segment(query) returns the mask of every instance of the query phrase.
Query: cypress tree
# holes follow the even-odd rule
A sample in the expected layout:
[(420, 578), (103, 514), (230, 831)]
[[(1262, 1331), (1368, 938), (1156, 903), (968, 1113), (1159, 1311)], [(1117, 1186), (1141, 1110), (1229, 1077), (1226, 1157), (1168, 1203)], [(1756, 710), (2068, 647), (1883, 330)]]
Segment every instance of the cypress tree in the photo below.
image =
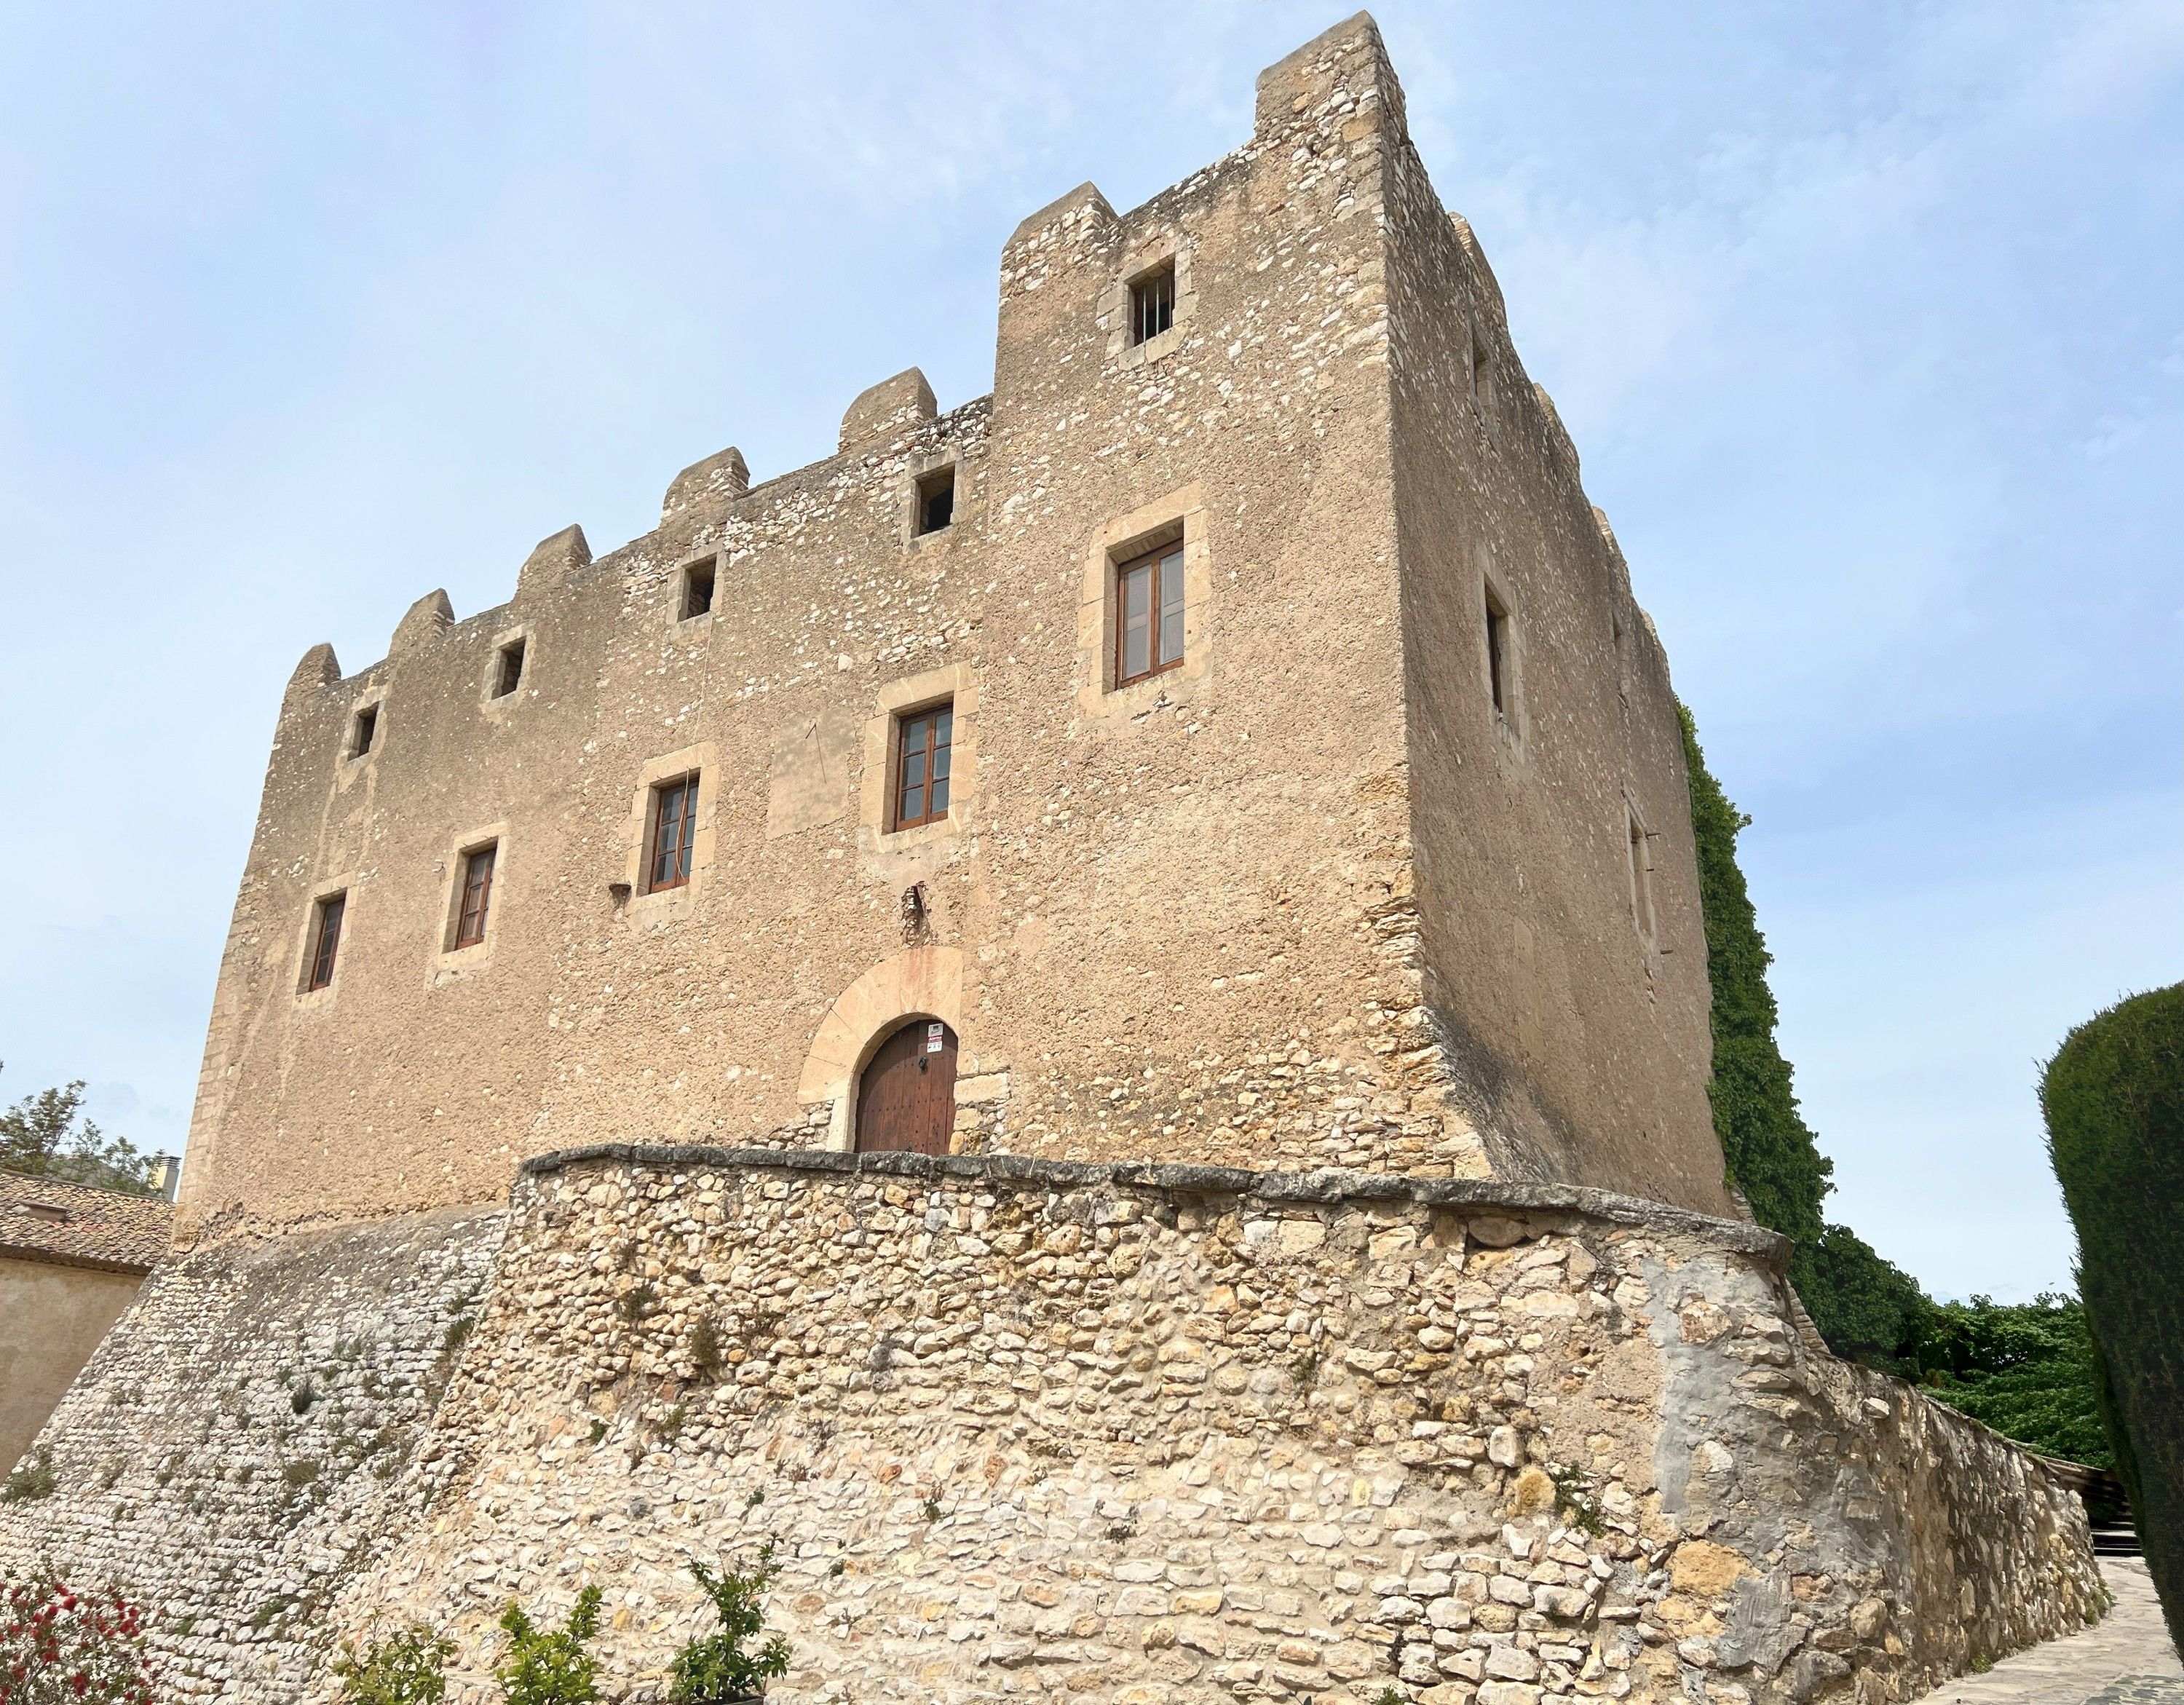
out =
[(1916, 1282), (1844, 1227), (1828, 1223), (1823, 1210), (1833, 1170), (1798, 1109), (1790, 1067), (1776, 1043), (1777, 1007), (1766, 977), (1770, 959), (1736, 855), (1736, 835), (1752, 821), (1733, 805), (1706, 765), (1688, 708), (1679, 706), (1688, 771), (1712, 997), (1713, 1067), (1708, 1092), (1728, 1178), (1743, 1195), (1758, 1222), (1794, 1240), (1791, 1279), (1824, 1338), (1838, 1354), (1904, 1370), (1926, 1300)]
[(2070, 1032), (2044, 1071), (2041, 1096), (2052, 1162), (2079, 1239), (2081, 1294), (2106, 1378), (2103, 1403), (2120, 1468), (2131, 1491), (2143, 1550), (2173, 1637), (2184, 1645), (2184, 983), (2127, 999)]

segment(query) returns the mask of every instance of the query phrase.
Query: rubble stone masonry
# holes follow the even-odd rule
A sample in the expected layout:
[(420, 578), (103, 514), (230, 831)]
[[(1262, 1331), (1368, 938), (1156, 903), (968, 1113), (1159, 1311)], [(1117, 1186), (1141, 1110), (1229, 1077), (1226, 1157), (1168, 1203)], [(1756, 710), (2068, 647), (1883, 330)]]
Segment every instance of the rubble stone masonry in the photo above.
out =
[(800, 1701), (1280, 1698), (1533, 1705), (1547, 1699), (1906, 1699), (1949, 1673), (2097, 1615), (2101, 1596), (2076, 1499), (2020, 1451), (1899, 1384), (1814, 1354), (1789, 1324), (1780, 1240), (1759, 1229), (1580, 1189), (1175, 1167), (608, 1148), (534, 1162), (519, 1190), (497, 1288), (419, 1458), (440, 1477), (429, 1513), (333, 1612), (344, 1631), (421, 1617), (457, 1632), (468, 1674), (457, 1695), (484, 1701), (493, 1619), (509, 1596), (559, 1607), (591, 1582), (607, 1591), (604, 1669), (621, 1689), (659, 1686), (675, 1645), (705, 1624), (687, 1560), (751, 1559), (771, 1541), (786, 1571), (770, 1602), (797, 1656), (778, 1696)]

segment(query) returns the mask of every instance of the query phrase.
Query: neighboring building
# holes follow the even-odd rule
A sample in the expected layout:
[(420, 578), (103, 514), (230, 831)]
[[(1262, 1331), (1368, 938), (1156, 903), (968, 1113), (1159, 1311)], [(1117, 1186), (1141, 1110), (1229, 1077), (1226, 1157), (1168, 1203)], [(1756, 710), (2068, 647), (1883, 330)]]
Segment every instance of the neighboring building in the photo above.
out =
[(110, 1327), (138, 1293), (145, 1276), (167, 1250), (174, 1212), (167, 1201), (0, 1170), (0, 1473), (18, 1460)]
[(1002, 252), (994, 391), (942, 412), (916, 369), (868, 389), (846, 411), (836, 455), (753, 486), (733, 448), (675, 477), (656, 529), (596, 560), (574, 527), (536, 548), (506, 604), (458, 621), (437, 591), (403, 617), (386, 660), (349, 675), (317, 646), (288, 687), (220, 977), (181, 1199), (186, 1223), (242, 1213), (273, 1224), (499, 1199), (524, 1156), (583, 1140), (653, 1139), (1315, 1166), (1596, 1184), (1714, 1212), (1730, 1212), (1708, 1102), (1708, 989), (1682, 751), (1667, 662), (1552, 405), (1525, 375), (1479, 246), (1380, 127), (1401, 121), (1392, 81), (1333, 132), (1240, 150), (1125, 215), (1087, 184), (1023, 221)]

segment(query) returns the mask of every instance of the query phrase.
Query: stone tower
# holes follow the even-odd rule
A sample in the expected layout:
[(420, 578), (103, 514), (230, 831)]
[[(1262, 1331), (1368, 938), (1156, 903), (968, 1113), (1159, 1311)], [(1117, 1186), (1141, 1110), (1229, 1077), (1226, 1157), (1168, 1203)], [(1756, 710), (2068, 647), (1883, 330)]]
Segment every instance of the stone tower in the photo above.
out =
[[(574, 527), (537, 547), (507, 604), (458, 622), (438, 592), (409, 610), (383, 661), (345, 677), (326, 646), (306, 655), (287, 691), (223, 966), (181, 1196), (185, 1224), (349, 1217), (499, 1199), (523, 1156), (582, 1141), (650, 1139), (846, 1149), (876, 1055), (909, 1023), (939, 1024), (955, 1083), (920, 1145), (1086, 1160), (1140, 1157), (1596, 1184), (1714, 1212), (1728, 1209), (1707, 1102), (1708, 993), (1680, 745), (1666, 661), (1546, 395), (1524, 377), (1485, 259), (1426, 180), (1376, 31), (1355, 20), (1268, 70), (1245, 146), (1127, 215), (1088, 183), (1024, 220), (1003, 248), (994, 393), (943, 413), (914, 368), (855, 400), (833, 457), (754, 486), (733, 449), (676, 477), (655, 531), (597, 559)], [(944, 811), (902, 811), (939, 709), (952, 770)]]

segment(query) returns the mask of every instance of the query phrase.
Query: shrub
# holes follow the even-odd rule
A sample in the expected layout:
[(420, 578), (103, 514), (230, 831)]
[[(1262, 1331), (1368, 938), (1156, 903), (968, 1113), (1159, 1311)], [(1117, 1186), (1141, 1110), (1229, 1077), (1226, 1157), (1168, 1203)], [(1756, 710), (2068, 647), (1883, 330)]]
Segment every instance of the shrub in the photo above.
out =
[(420, 1622), (371, 1644), (361, 1653), (350, 1643), (333, 1662), (332, 1673), (342, 1683), (342, 1698), (347, 1705), (437, 1705), (445, 1694), (444, 1667), (455, 1652), (454, 1642)]
[(0, 1697), (9, 1705), (153, 1705), (154, 1694), (144, 1652), (142, 1609), (111, 1591), (75, 1591), (50, 1568), (42, 1568), (27, 1580), (8, 1583), (0, 1614)]
[(581, 1591), (566, 1624), (560, 1630), (539, 1630), (515, 1601), (510, 1602), (500, 1619), (500, 1626), (510, 1635), (510, 1646), (493, 1671), (508, 1705), (585, 1705), (597, 1699), (594, 1659), (582, 1648), (597, 1631), (601, 1590), (589, 1585)]
[(50, 1448), (42, 1445), (10, 1471), (0, 1488), (0, 1501), (9, 1502), (32, 1502), (51, 1496), (58, 1488), (58, 1477), (53, 1467)]
[(2050, 1156), (2079, 1240), (2081, 1291), (2093, 1341), (2105, 1366), (2118, 1469), (2133, 1500), (2137, 1532), (2173, 1637), (2184, 1644), (2184, 983), (2126, 1000), (2070, 1032), (2046, 1069), (2041, 1090)]
[(690, 1571), (711, 1601), (721, 1626), (715, 1634), (691, 1640), (677, 1653), (671, 1666), (670, 1700), (676, 1705), (722, 1705), (763, 1694), (766, 1680), (787, 1674), (790, 1651), (783, 1637), (775, 1634), (753, 1652), (748, 1643), (765, 1630), (761, 1597), (777, 1574), (770, 1541), (761, 1552), (756, 1567), (744, 1574), (723, 1568), (719, 1574), (693, 1560)]

